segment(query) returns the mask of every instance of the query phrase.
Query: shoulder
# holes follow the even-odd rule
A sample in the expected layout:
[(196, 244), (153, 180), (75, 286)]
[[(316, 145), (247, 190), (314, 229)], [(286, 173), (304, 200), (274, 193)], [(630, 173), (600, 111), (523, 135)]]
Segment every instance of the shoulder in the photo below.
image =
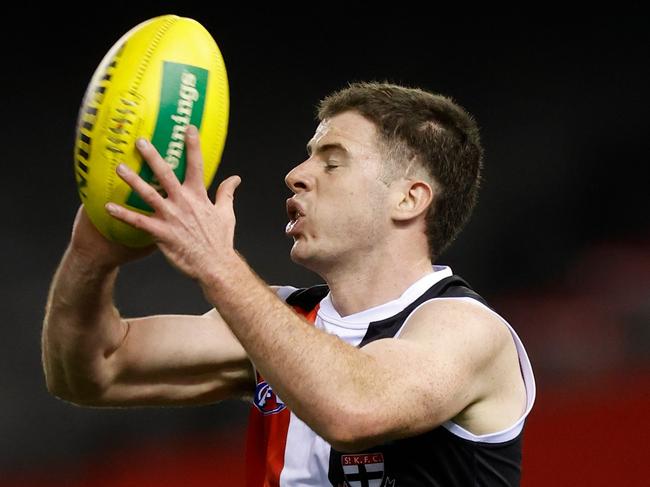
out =
[[(503, 423), (503, 397), (510, 405), (512, 384), (516, 381), (519, 370), (514, 343), (508, 327), (498, 315), (479, 302), (473, 303), (470, 298), (433, 298), (422, 303), (410, 313), (398, 337), (375, 340), (362, 348), (374, 358), (376, 367), (389, 371), (399, 384), (393, 387), (394, 395), (411, 397), (411, 402), (424, 404), (421, 413), (425, 431), (463, 413), (471, 417), (480, 410), (480, 418), (473, 423), (461, 421), (461, 426), (472, 425), (471, 431), (497, 431)], [(518, 396), (513, 402), (517, 414), (520, 408)], [(505, 422), (516, 419), (516, 415), (507, 417)], [(498, 425), (494, 418), (499, 419)]]
[(475, 361), (482, 363), (498, 355), (512, 344), (512, 337), (506, 322), (502, 317), (482, 303), (472, 298), (450, 298), (442, 297), (429, 300), (420, 305), (410, 314), (403, 327), (399, 338), (433, 346), (437, 348), (442, 346), (470, 353)]

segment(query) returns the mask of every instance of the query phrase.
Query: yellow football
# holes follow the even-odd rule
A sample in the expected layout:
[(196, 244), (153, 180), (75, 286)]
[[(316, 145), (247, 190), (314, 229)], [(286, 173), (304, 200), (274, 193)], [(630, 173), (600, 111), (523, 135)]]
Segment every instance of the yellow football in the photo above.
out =
[(207, 188), (213, 180), (225, 145), (229, 111), (229, 92), (225, 65), (217, 44), (208, 31), (195, 20), (171, 15), (166, 15), (148, 20), (136, 26), (120, 38), (105, 56), (94, 73), (83, 98), (78, 117), (74, 153), (74, 169), (79, 195), (90, 219), (102, 234), (111, 240), (133, 247), (140, 247), (152, 242), (150, 235), (112, 218), (105, 210), (105, 204), (110, 201), (149, 215), (152, 210), (115, 172), (116, 166), (123, 162), (159, 191), (159, 184), (135, 147), (137, 137), (147, 137), (171, 167), (180, 181), (184, 180), (186, 164), (184, 137), (187, 126), (193, 124), (200, 130), (204, 167), (204, 183)]

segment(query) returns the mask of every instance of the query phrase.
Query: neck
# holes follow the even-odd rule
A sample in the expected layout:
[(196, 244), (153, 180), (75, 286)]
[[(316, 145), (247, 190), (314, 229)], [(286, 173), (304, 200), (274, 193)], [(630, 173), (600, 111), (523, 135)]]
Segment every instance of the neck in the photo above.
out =
[(331, 269), (324, 277), (331, 291), (332, 304), (341, 316), (345, 316), (359, 312), (399, 298), (411, 285), (424, 276), (432, 272), (432, 262), (428, 256), (412, 256), (408, 258), (404, 256), (387, 255), (379, 257), (375, 255), (368, 259), (357, 260), (355, 267), (341, 266), (337, 269)]

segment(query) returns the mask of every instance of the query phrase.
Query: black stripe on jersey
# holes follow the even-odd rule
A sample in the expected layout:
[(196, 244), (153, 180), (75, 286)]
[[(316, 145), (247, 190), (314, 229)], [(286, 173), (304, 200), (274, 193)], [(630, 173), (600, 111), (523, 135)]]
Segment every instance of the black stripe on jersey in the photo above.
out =
[[(491, 443), (475, 442), (458, 437), (443, 427), (438, 427), (421, 435), (379, 445), (355, 454), (370, 457), (381, 454), (384, 459), (383, 470), (384, 477), (381, 487), (511, 487), (520, 486), (523, 432), (511, 440), (500, 443)], [(351, 479), (344, 471), (342, 464), (342, 457), (345, 453), (331, 449), (328, 476), (331, 485), (338, 486)]]
[[(366, 334), (358, 346), (361, 347), (375, 340), (394, 337), (397, 332), (413, 310), (426, 301), (438, 297), (470, 297), (489, 307), (488, 303), (470, 287), (467, 282), (458, 276), (453, 275), (439, 281), (403, 310), (395, 315), (386, 319), (369, 323)], [(306, 311), (311, 311), (329, 293), (328, 285), (317, 285), (296, 290), (286, 299), (286, 303), (291, 306), (297, 306)]]
[(369, 323), (366, 334), (358, 346), (361, 347), (373, 341), (384, 338), (390, 338), (394, 337), (413, 310), (426, 301), (434, 298), (445, 297), (470, 297), (477, 300), (483, 304), (487, 305), (484, 299), (479, 295), (473, 291), (468, 283), (458, 276), (453, 275), (439, 281), (430, 288), (416, 300), (396, 315), (380, 321)]
[(328, 285), (317, 285), (307, 288), (299, 289), (295, 291), (286, 299), (286, 303), (291, 306), (297, 306), (307, 311), (312, 311), (319, 302), (328, 294), (329, 290)]

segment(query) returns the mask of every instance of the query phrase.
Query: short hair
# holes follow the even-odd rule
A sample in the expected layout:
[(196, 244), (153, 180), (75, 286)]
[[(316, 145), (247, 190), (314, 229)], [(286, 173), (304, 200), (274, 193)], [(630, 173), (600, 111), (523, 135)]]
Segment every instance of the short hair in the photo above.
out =
[(468, 220), (477, 201), (483, 162), (483, 154), (478, 127), (472, 116), (449, 97), (431, 93), (421, 89), (376, 82), (358, 82), (331, 94), (322, 100), (318, 106), (317, 117), (321, 121), (347, 111), (355, 111), (376, 125), (384, 155), (388, 161), (401, 167), (403, 173), (414, 160), (435, 181), (437, 190), (426, 216), (426, 229), (429, 251), (435, 259), (451, 244)]

